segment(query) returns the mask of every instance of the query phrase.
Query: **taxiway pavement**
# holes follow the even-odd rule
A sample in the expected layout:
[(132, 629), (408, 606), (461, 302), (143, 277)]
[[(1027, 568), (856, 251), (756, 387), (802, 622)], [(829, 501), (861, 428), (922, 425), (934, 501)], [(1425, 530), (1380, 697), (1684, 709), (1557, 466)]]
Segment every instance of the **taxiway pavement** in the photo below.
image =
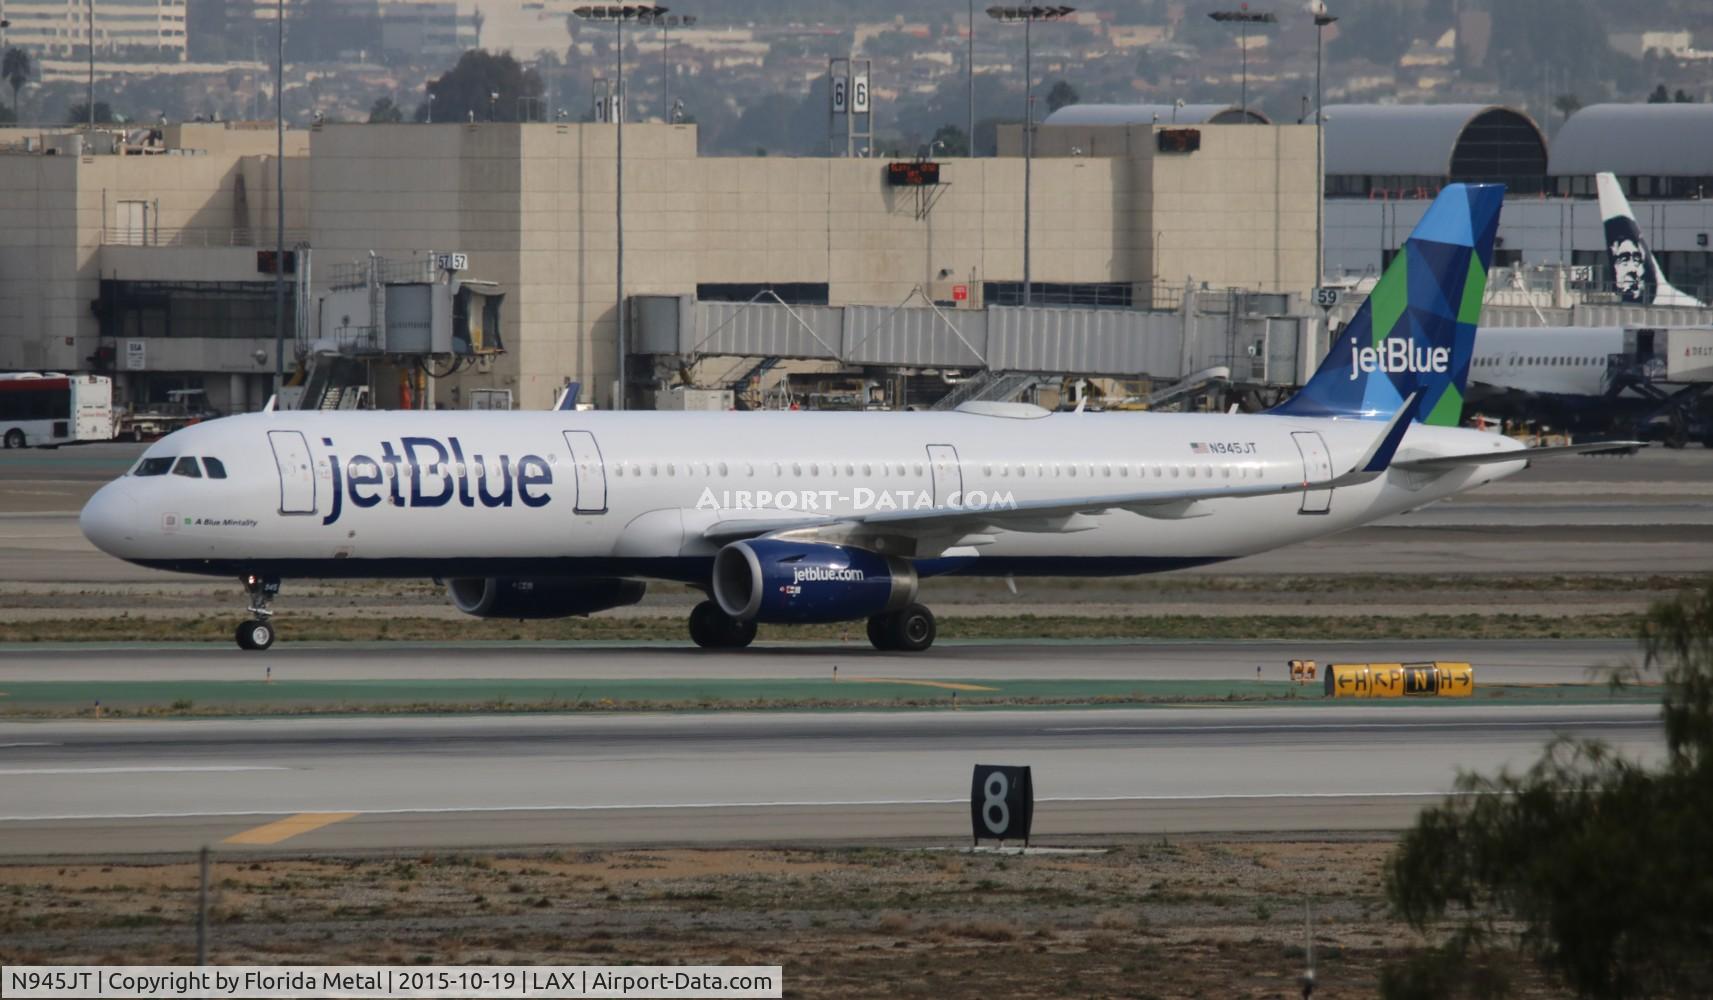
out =
[(1651, 762), (1664, 752), (1657, 706), (1494, 706), (1435, 704), (1221, 709), (748, 714), (13, 723), (0, 724), (0, 856), (186, 852), (206, 844), (228, 851), (400, 850), (585, 844), (742, 843), (934, 839), (953, 845), (967, 837), (970, 772), (975, 763), (1032, 764), (1037, 801), (1036, 841), (1081, 834), (1382, 829), (1405, 826), (1421, 806), (1450, 791), (1458, 768), (1522, 767), (1555, 732), (1603, 738), (1623, 753)]

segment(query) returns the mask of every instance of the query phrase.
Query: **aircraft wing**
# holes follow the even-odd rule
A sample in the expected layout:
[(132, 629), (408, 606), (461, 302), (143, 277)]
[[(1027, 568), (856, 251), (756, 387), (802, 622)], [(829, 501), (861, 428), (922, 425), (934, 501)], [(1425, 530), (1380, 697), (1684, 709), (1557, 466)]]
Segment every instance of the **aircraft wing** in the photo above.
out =
[(1323, 481), (1142, 490), (1102, 495), (1017, 502), (1001, 507), (976, 509), (963, 507), (880, 511), (833, 516), (791, 515), (723, 520), (712, 524), (702, 532), (705, 540), (723, 542), (763, 535), (808, 536), (834, 543), (871, 546), (884, 551), (911, 552), (919, 557), (932, 556), (957, 544), (982, 544), (981, 533), (994, 530), (1059, 533), (1080, 531), (1095, 527), (1088, 518), (1120, 509), (1156, 518), (1173, 519), (1201, 516), (1207, 512), (1197, 506), (1205, 501), (1282, 495), (1343, 487), (1367, 482), (1385, 473), (1412, 419), (1420, 397), (1419, 393), (1407, 399), (1362, 457), (1346, 473)]
[(1641, 441), (1612, 441), (1572, 445), (1541, 447), (1446, 456), (1398, 459), (1392, 463), (1393, 467), (1408, 471), (1444, 471), (1456, 468), (1476, 465), (1593, 454), (1631, 454), (1649, 445)]

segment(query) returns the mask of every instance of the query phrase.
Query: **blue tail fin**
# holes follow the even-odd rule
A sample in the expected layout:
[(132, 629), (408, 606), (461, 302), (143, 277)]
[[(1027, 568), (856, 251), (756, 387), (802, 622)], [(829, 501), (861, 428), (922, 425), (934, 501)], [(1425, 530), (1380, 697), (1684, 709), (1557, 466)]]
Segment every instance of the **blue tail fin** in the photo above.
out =
[(1438, 195), (1351, 322), (1340, 331), (1319, 369), (1296, 395), (1269, 412), (1306, 417), (1390, 418), (1411, 393), (1419, 393), (1416, 421), (1454, 427), (1459, 421), (1504, 191), (1503, 185), (1449, 185)]

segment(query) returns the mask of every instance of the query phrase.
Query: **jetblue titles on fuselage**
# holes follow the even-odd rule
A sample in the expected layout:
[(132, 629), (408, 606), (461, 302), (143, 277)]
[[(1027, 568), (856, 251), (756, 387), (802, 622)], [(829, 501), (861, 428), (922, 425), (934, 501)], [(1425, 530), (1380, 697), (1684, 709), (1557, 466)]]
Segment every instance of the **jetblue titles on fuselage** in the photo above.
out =
[[(340, 518), (346, 499), (356, 508), (371, 508), (386, 501), (395, 506), (430, 508), (456, 504), (463, 507), (510, 508), (515, 500), (528, 508), (544, 507), (553, 499), (545, 489), (553, 484), (552, 466), (538, 455), (524, 454), (513, 463), (509, 454), (499, 454), (496, 467), (482, 454), (466, 455), (456, 435), (442, 441), (432, 437), (402, 436), (397, 443), (380, 441), (380, 459), (358, 453), (343, 461), (330, 450), (328, 457), (332, 479), (332, 507), (321, 523), (330, 525)], [(332, 450), (333, 439), (323, 437), (322, 444)]]

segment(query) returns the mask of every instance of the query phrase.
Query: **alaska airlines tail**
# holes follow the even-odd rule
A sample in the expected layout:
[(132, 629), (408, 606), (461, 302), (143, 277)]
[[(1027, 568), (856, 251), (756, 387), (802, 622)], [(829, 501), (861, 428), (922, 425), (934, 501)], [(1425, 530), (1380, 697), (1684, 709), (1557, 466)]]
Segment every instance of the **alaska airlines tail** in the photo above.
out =
[(1416, 421), (1453, 427), (1460, 422), (1463, 400), (1505, 186), (1450, 184), (1441, 191), (1350, 323), (1340, 330), (1320, 368), (1296, 395), (1272, 410), (1275, 414), (1311, 417), (1390, 418), (1412, 394), (1419, 394)]
[(1595, 175), (1605, 239), (1614, 285), (1623, 302), (1648, 305), (1703, 307), (1704, 303), (1678, 290), (1667, 281), (1646, 242), (1621, 187), (1612, 173), (1604, 172)]

